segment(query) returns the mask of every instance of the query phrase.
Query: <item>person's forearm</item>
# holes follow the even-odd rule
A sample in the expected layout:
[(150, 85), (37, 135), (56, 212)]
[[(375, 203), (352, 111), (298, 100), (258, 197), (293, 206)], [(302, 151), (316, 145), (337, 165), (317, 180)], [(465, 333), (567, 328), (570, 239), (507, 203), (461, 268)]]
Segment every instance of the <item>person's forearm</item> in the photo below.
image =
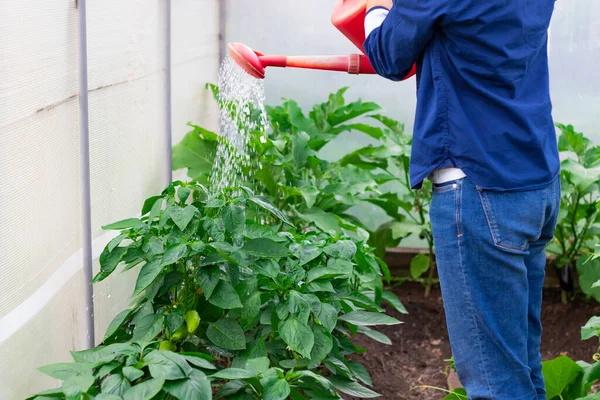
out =
[(393, 0), (368, 0), (367, 3), (367, 11), (371, 10), (372, 8), (379, 7), (384, 7), (388, 9), (388, 10), (392, 8), (393, 2)]

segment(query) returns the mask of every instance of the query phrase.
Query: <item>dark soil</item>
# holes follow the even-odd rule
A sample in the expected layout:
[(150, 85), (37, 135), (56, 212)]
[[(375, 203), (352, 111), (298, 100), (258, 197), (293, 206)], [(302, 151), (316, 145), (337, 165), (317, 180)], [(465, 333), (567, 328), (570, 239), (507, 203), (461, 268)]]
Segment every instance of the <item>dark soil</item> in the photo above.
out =
[[(399, 287), (393, 289), (409, 311), (410, 315), (402, 315), (392, 310), (392, 315), (404, 322), (402, 325), (386, 327), (379, 329), (393, 340), (393, 345), (387, 346), (360, 335), (353, 340), (357, 345), (369, 349), (366, 354), (356, 356), (357, 360), (362, 362), (371, 373), (375, 390), (382, 395), (382, 399), (405, 399), (436, 400), (443, 399), (444, 393), (431, 389), (411, 389), (424, 385), (447, 388), (447, 379), (444, 373), (447, 364), (443, 361), (451, 356), (446, 330), (443, 306), (439, 289), (434, 289), (429, 299), (424, 297), (424, 290), (422, 285), (407, 283)], [(582, 342), (580, 338), (580, 328), (591, 316), (600, 315), (600, 305), (595, 302), (578, 299), (573, 300), (567, 305), (561, 304), (560, 290), (546, 289), (544, 293), (544, 304), (542, 316), (544, 327), (542, 349), (543, 359), (551, 359), (561, 355), (567, 355), (577, 360), (592, 362), (591, 357), (597, 350), (597, 341), (593, 340)]]

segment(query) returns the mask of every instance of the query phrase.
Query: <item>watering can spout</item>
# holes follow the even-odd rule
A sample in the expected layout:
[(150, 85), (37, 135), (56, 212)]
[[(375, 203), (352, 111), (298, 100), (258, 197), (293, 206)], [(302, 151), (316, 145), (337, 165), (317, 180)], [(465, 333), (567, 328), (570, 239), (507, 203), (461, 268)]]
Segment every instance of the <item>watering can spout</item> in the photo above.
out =
[(347, 72), (351, 74), (374, 74), (376, 73), (368, 59), (364, 54), (354, 54), (342, 56), (270, 56), (254, 51), (246, 45), (239, 43), (229, 43), (228, 46), (229, 53), (232, 58), (245, 72), (258, 79), (265, 79), (265, 68), (270, 67), (295, 68), (334, 71)]

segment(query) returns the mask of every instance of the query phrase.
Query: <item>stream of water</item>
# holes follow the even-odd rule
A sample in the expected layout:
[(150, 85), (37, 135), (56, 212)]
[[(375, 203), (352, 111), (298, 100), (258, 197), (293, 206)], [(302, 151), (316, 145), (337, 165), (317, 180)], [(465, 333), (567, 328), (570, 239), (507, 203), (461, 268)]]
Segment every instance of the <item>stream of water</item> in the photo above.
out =
[(247, 180), (249, 171), (258, 166), (258, 160), (252, 160), (248, 146), (252, 132), (265, 132), (267, 124), (267, 119), (264, 105), (265, 95), (264, 80), (254, 78), (241, 69), (231, 58), (227, 57), (222, 63), (219, 76), (220, 98), (220, 134), (225, 140), (219, 144), (214, 162), (210, 183), (213, 193), (228, 187), (237, 187)]

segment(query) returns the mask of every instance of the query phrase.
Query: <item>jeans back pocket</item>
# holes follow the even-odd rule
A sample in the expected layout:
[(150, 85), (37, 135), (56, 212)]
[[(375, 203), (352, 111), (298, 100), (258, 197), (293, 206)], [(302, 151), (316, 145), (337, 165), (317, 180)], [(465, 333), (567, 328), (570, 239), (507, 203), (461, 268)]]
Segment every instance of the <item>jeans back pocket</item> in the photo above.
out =
[(516, 192), (496, 192), (478, 188), (478, 192), (492, 238), (496, 247), (512, 252), (520, 253), (527, 251), (528, 244), (539, 239), (545, 220), (546, 189), (539, 190)]

